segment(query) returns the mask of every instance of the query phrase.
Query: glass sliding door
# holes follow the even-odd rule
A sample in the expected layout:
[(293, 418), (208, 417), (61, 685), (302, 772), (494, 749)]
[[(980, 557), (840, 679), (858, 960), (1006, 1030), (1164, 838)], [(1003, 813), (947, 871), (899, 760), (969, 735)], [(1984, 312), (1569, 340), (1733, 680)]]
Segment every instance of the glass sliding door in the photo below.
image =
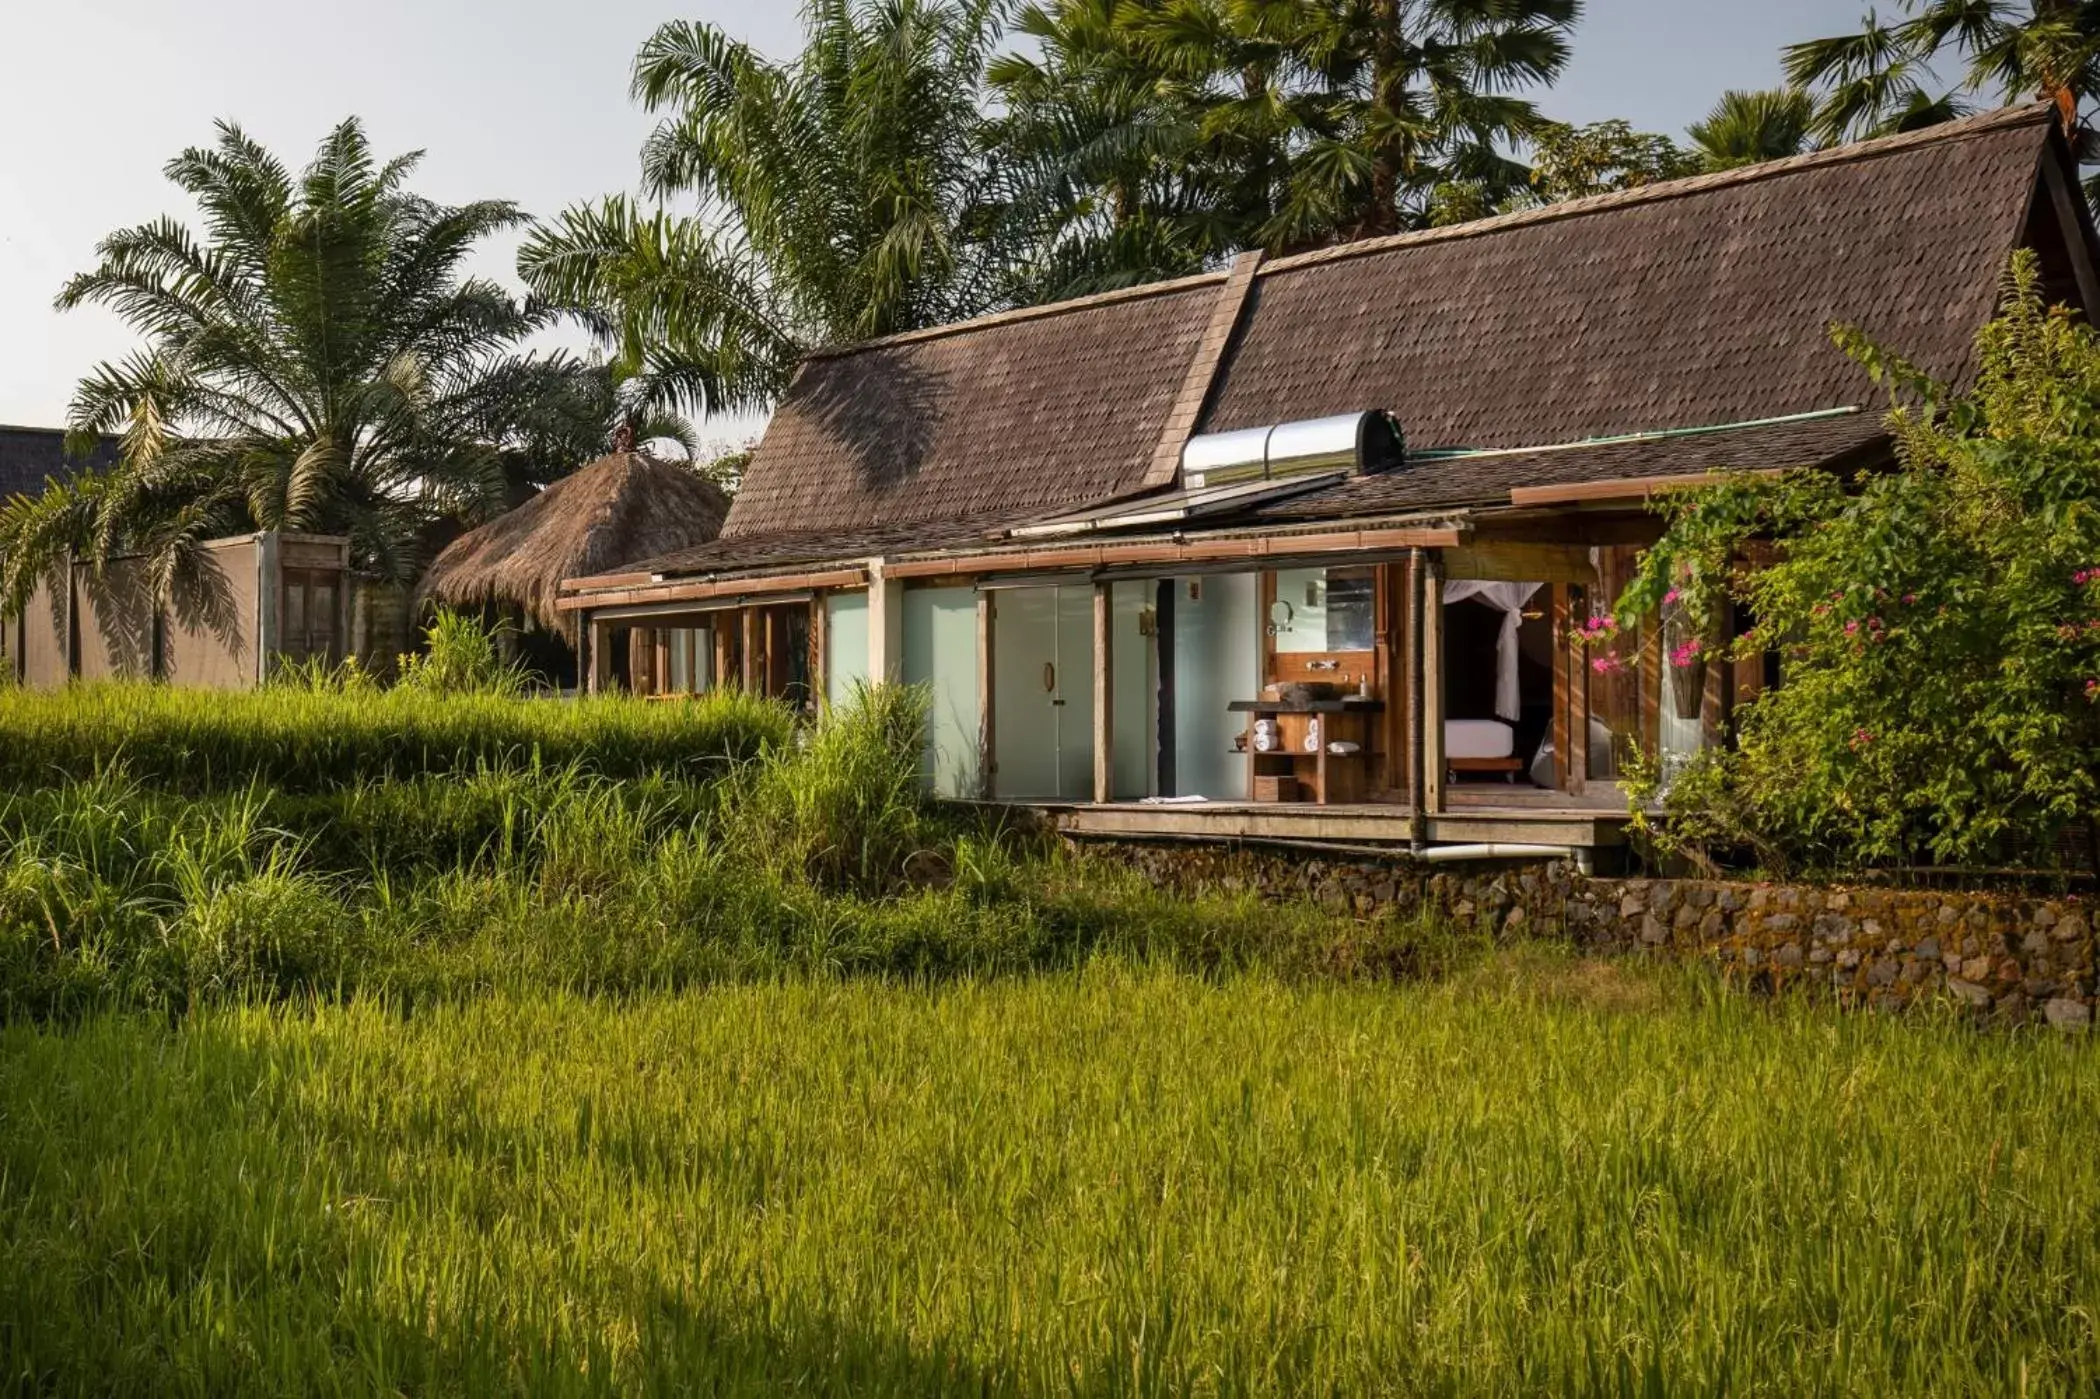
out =
[(867, 680), (869, 656), (869, 615), (868, 594), (864, 591), (827, 593), (824, 602), (826, 613), (826, 654), (827, 674), (823, 679), (824, 693), (834, 711), (850, 703), (857, 686)]
[(1244, 727), (1244, 718), (1229, 711), (1231, 701), (1255, 699), (1260, 691), (1261, 641), (1258, 576), (1249, 573), (1192, 576), (1175, 579), (1171, 612), (1171, 692), (1175, 795), (1200, 795), (1216, 800), (1246, 800), (1249, 795), (1249, 761), (1232, 746)]
[(928, 789), (940, 797), (973, 798), (979, 794), (979, 729), (976, 635), (976, 592), (972, 587), (909, 589), (904, 592), (904, 678), (906, 683), (928, 687), (930, 703), (928, 744), (922, 770)]
[(995, 794), (1004, 800), (1087, 800), (1092, 796), (1092, 586), (1085, 584), (993, 590)]

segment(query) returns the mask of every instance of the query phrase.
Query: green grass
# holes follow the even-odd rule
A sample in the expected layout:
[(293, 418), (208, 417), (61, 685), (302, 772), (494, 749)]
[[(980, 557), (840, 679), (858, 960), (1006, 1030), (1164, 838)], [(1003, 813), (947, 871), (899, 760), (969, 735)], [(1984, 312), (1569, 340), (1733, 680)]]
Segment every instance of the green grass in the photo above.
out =
[(0, 699), (0, 1394), (1909, 1394), (2093, 1393), (2100, 1380), (2100, 1049), (2051, 1036), (1736, 997), (1698, 973), (1491, 946), (1447, 928), (1239, 899), (1177, 899), (1126, 872), (927, 810), (915, 797), (921, 699), (883, 690), (813, 732), (748, 699), (671, 706), (285, 689), (233, 698), (114, 686)]
[(378, 1006), (215, 1010), (177, 1025), (129, 1015), (0, 1034), (0, 1386), (50, 1393), (1631, 1394), (2089, 1393), (2100, 1378), (2100, 1074), (2085, 1045), (1734, 999), (1692, 975), (1498, 957), (1443, 985), (1333, 986), (1249, 973), (1204, 977), (1110, 958), (1072, 973), (918, 986), (824, 979), (729, 986), (628, 1002), (498, 994), (404, 1018)]
[(136, 780), (190, 795), (259, 783), (282, 792), (310, 792), (347, 784), (533, 764), (554, 769), (576, 763), (614, 778), (664, 771), (698, 781), (787, 740), (792, 724), (786, 710), (728, 690), (685, 705), (647, 705), (616, 698), (527, 702), (495, 695), (442, 695), (407, 689), (336, 692), (289, 687), (231, 694), (146, 685), (85, 685), (57, 691), (0, 689), (0, 791), (32, 789), (90, 777), (118, 760)]

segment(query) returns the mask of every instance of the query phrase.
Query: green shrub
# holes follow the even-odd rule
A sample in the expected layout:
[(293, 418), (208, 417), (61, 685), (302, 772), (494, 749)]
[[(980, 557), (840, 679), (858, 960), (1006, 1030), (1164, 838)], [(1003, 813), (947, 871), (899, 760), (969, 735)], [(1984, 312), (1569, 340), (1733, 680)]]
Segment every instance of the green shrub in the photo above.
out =
[[(1757, 624), (1723, 660), (1780, 652), (1783, 680), (1737, 712), (1738, 748), (1707, 753), (1672, 787), (1663, 838), (1698, 855), (1749, 847), (1767, 868), (2055, 862), (2064, 834), (2083, 825), (2090, 845), (2079, 854), (2100, 873), (2100, 335), (2065, 312), (2045, 310), (2033, 255), (2016, 259), (2000, 316), (1978, 336), (1976, 387), (1960, 395), (1850, 334), (1839, 338), (1900, 395), (1891, 419), (1901, 465), (1848, 488), (1822, 472), (1733, 481), (1670, 501), (1668, 529), (1619, 606), (1622, 620), (1672, 601), (1690, 613), (1694, 636), (1710, 635), (1721, 602), (1732, 593)], [(1635, 792), (1637, 809), (1653, 792), (1654, 782)]]

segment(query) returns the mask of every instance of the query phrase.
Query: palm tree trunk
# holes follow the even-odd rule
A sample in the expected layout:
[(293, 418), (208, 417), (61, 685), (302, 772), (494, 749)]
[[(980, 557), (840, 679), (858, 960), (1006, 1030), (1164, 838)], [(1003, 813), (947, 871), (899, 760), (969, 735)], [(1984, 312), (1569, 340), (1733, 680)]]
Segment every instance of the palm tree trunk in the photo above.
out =
[[(1389, 117), (1395, 115), (1405, 76), (1400, 27), (1399, 0), (1372, 0), (1371, 13), (1373, 30), (1371, 106), (1374, 115)], [(1406, 151), (1391, 141), (1373, 147), (1372, 199), (1359, 231), (1366, 237), (1397, 231), (1399, 224), (1399, 184)]]

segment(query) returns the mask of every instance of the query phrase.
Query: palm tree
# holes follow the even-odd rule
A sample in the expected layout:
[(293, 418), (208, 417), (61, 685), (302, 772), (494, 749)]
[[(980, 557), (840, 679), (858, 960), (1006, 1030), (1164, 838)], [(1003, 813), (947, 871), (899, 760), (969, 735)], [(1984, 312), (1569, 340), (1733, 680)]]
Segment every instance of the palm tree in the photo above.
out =
[(1161, 0), (1057, 0), (1024, 6), (1012, 29), (1029, 44), (997, 55), (986, 74), (1003, 107), (987, 137), (1014, 180), (1014, 208), (1038, 217), (1035, 244), (1016, 270), (1018, 299), (1053, 299), (1198, 270), (1209, 260), (1244, 246), (1249, 226), (1204, 148), (1202, 73), (1192, 85), (1164, 63), (1149, 37), (1162, 9)]
[(0, 602), (18, 611), (39, 578), (69, 552), (102, 558), (119, 549), (149, 553), (164, 597), (192, 578), (203, 540), (261, 528), (348, 534), (357, 564), (395, 579), (408, 576), (424, 526), (445, 515), (470, 520), (500, 506), (529, 418), (575, 433), (559, 406), (585, 367), (568, 358), (536, 359), (515, 353), (516, 344), (544, 320), (490, 282), (458, 276), (459, 264), (484, 237), (523, 220), (515, 206), (498, 200), (443, 207), (405, 188), (419, 155), (378, 162), (354, 118), (336, 126), (298, 177), (235, 126), (221, 123), (214, 146), (183, 151), (165, 173), (201, 207), (204, 237), (168, 218), (113, 233), (98, 248), (99, 266), (72, 279), (56, 300), (61, 310), (94, 303), (115, 309), (145, 340), (128, 358), (98, 366), (80, 383), (67, 416), (71, 445), (83, 449), (105, 434), (121, 434), (121, 455), (108, 471), (0, 508)]
[(552, 225), (535, 228), (519, 254), (519, 272), (540, 298), (589, 324), (612, 348), (618, 372), (634, 376), (642, 401), (705, 413), (763, 408), (775, 398), (807, 349), (953, 320), (1001, 304), (1012, 295), (1012, 266), (1022, 227), (1011, 208), (1012, 179), (987, 153), (981, 96), (1000, 32), (998, 0), (815, 0), (806, 12), (806, 47), (793, 61), (776, 64), (708, 23), (666, 23), (641, 48), (634, 67), (633, 96), (662, 118), (642, 152), (643, 194), (656, 202), (690, 196), (700, 213), (684, 218), (620, 195), (564, 212)]
[(1270, 205), (1254, 240), (1274, 250), (1385, 233), (1428, 221), (1439, 187), (1455, 184), (1473, 189), (1490, 205), (1525, 187), (1531, 171), (1505, 152), (1537, 134), (1543, 119), (1521, 90), (1550, 83), (1565, 66), (1582, 0), (1172, 0), (1149, 28), (1162, 53), (1192, 69), (1209, 65), (1211, 103), (1203, 117), (1210, 139), (1255, 161), (1253, 188)]
[(1818, 95), (1815, 135), (1833, 141), (1925, 126), (1960, 115), (1968, 105), (1953, 92), (1933, 90), (1933, 61), (1952, 58), (1962, 66), (1962, 89), (1995, 102), (2039, 98), (2057, 105), (2066, 134), (2077, 134), (2084, 125), (2088, 106), (2100, 92), (2100, 6), (2089, 0), (1903, 0), (1905, 19), (1891, 26), (1870, 10), (1859, 32), (1791, 45), (1783, 53), (1790, 83)]
[(1729, 169), (1801, 154), (1811, 146), (1810, 133), (1815, 114), (1815, 104), (1805, 92), (1789, 89), (1725, 92), (1711, 114), (1687, 129), (1695, 151), (1709, 170)]

